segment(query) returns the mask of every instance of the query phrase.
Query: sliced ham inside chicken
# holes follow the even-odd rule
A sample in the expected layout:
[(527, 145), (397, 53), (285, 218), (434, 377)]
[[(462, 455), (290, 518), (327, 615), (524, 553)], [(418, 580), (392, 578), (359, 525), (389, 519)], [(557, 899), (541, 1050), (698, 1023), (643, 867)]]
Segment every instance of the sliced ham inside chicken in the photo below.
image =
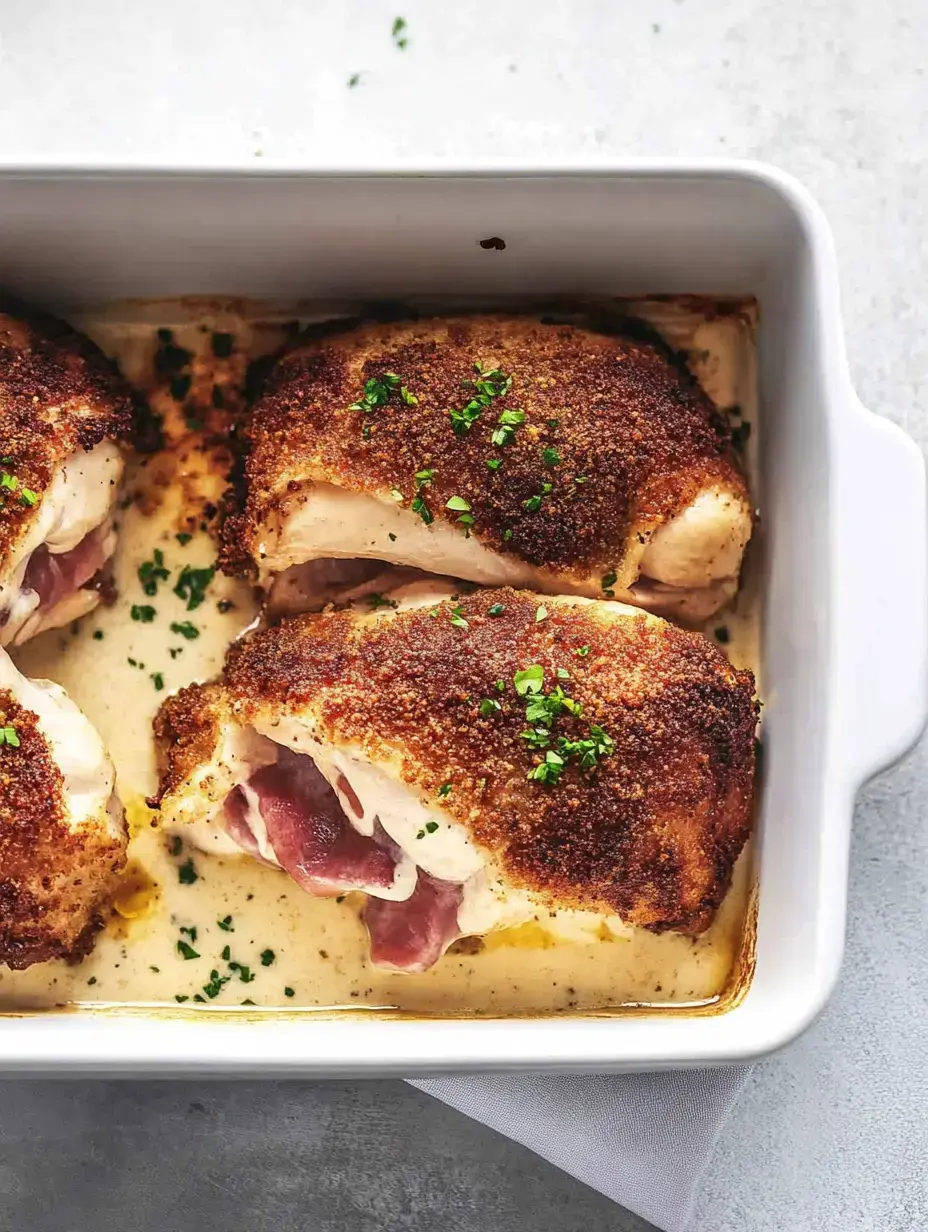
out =
[(243, 508), (226, 522), (224, 561), (229, 570), (252, 570), (279, 610), (298, 610), (307, 562), (374, 560), (494, 586), (513, 585), (550, 593), (608, 597), (692, 620), (705, 619), (733, 595), (753, 522), (749, 492), (732, 453), (730, 427), (679, 360), (660, 344), (521, 317), (474, 316), (370, 326), (296, 345), (280, 359), (252, 416)]
[(122, 456), (111, 438), (127, 432), (131, 405), (128, 390), (98, 348), (61, 322), (19, 309), (4, 312), (0, 307), (0, 645), (19, 644), (47, 628), (58, 627), (88, 612), (99, 602), (99, 590), (91, 586), (116, 547), (113, 513), (123, 468)]
[(548, 597), (502, 589), (453, 598), (433, 587), (414, 586), (393, 592), (385, 606), (294, 617), (253, 633), (232, 649), (221, 681), (186, 688), (163, 705), (155, 724), (163, 759), (162, 821), (208, 852), (243, 852), (279, 866), (311, 894), (363, 891), (372, 962), (407, 971), (425, 971), (457, 937), (487, 932), (554, 912), (690, 932), (707, 928), (729, 885), (732, 868), (750, 829), (755, 717), (752, 676), (734, 670), (708, 640), (624, 605), (575, 597)]

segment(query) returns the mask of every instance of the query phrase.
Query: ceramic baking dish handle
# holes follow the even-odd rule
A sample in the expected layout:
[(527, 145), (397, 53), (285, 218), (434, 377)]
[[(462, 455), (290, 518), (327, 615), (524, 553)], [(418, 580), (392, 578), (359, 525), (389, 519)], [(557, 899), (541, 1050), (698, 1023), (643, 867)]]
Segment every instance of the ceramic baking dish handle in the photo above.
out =
[(839, 640), (842, 730), (848, 768), (858, 784), (899, 758), (917, 739), (928, 716), (928, 512), (924, 456), (915, 442), (891, 421), (868, 412), (855, 400), (852, 431), (842, 432), (840, 475), (843, 489), (837, 504), (840, 621), (844, 645)]

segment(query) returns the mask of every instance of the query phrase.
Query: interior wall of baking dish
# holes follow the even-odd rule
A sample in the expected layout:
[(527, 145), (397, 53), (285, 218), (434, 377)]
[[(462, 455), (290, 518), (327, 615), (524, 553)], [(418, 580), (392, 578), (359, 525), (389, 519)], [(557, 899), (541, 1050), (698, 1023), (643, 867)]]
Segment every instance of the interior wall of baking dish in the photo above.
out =
[[(272, 300), (393, 299), (414, 293), (487, 297), (563, 293), (662, 293), (755, 294), (759, 300), (761, 531), (766, 574), (764, 787), (760, 811), (760, 892), (756, 978), (740, 1006), (717, 1019), (650, 1022), (648, 1049), (679, 1059), (743, 1051), (746, 1026), (758, 1052), (792, 1033), (820, 1003), (824, 971), (836, 970), (834, 912), (843, 928), (843, 894), (825, 898), (830, 862), (846, 840), (846, 803), (829, 790), (832, 756), (828, 700), (832, 689), (829, 434), (835, 431), (830, 367), (837, 347), (823, 306), (822, 273), (804, 202), (762, 174), (638, 170), (626, 174), (357, 176), (146, 174), (93, 175), (7, 174), (0, 182), (0, 277), (7, 288), (60, 310), (117, 299), (218, 293)], [(613, 1046), (621, 1053), (624, 1030), (632, 1052), (636, 1023), (614, 1022)], [(483, 249), (479, 240), (501, 238), (506, 248)], [(779, 1023), (774, 1040), (764, 1024)]]

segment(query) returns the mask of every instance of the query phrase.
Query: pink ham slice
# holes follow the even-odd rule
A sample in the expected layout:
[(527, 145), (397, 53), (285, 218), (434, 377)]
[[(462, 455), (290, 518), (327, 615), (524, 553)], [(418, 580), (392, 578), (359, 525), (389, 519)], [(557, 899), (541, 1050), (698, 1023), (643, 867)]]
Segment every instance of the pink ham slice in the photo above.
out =
[(416, 890), (408, 900), (397, 902), (369, 897), (362, 916), (370, 937), (371, 960), (377, 966), (387, 966), (410, 972), (422, 972), (434, 965), (450, 943), (460, 935), (457, 918), (463, 895), (462, 885), (433, 878), (419, 869)]
[[(357, 889), (369, 894), (363, 917), (369, 933), (372, 963), (410, 972), (423, 972), (436, 963), (450, 943), (461, 934), (456, 920), (464, 889), (460, 884), (439, 880), (418, 869), (415, 891), (404, 901), (385, 900), (377, 891), (392, 888), (395, 870), (402, 853), (376, 821), (373, 837), (362, 835), (348, 821), (337, 796), (310, 757), (280, 747), (277, 763), (259, 768), (248, 781), (249, 790), (255, 794), (269, 843), (280, 866), (304, 889), (314, 895), (328, 897)], [(248, 803), (241, 788), (236, 788), (225, 802), (224, 817), (226, 831), (241, 848), (256, 859), (264, 860), (248, 820)], [(343, 775), (338, 785), (359, 817), (362, 813), (359, 799)]]
[[(278, 862), (302, 888), (317, 896), (331, 896), (357, 889), (373, 892), (392, 887), (401, 852), (378, 825), (372, 838), (361, 834), (347, 820), (335, 793), (310, 758), (281, 747), (277, 762), (259, 769), (249, 780), (249, 788), (255, 793), (269, 842)], [(257, 843), (247, 824), (244, 795), (238, 788), (226, 806), (226, 828), (231, 837), (250, 854), (259, 855)]]
[(59, 554), (50, 553), (45, 545), (41, 545), (32, 553), (23, 578), (22, 589), (35, 591), (39, 597), (38, 612), (48, 612), (92, 579), (107, 560), (106, 544), (109, 528), (105, 522), (90, 532), (72, 550)]

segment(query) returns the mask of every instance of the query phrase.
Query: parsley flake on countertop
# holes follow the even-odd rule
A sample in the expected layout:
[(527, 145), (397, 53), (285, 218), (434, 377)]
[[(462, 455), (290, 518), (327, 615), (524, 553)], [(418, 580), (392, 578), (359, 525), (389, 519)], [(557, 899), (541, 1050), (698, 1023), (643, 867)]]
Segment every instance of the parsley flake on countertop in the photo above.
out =
[(617, 580), (617, 575), (614, 571), (610, 571), (603, 575), (601, 582), (603, 593), (610, 598), (614, 597), (614, 592), (613, 588)]

